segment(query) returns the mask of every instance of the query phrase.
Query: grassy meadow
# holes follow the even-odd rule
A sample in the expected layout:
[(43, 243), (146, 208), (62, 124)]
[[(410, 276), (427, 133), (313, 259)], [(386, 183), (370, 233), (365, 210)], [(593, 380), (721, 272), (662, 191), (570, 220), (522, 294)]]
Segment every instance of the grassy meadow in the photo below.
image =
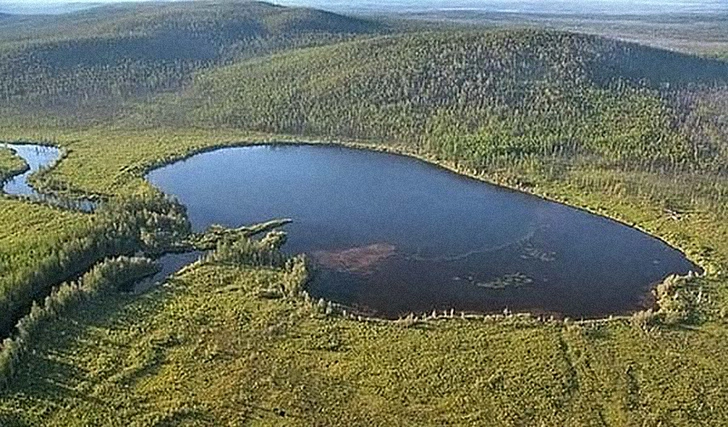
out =
[[(166, 286), (141, 296), (114, 294), (90, 302), (62, 316), (38, 334), (0, 405), (0, 411), (10, 423), (56, 425), (234, 425), (245, 422), (273, 425), (457, 424), (640, 425), (713, 423), (727, 418), (721, 407), (727, 397), (720, 385), (728, 371), (714, 354), (721, 352), (727, 318), (725, 266), (728, 253), (724, 216), (701, 208), (701, 199), (690, 200), (671, 179), (648, 174), (574, 168), (560, 180), (547, 180), (525, 168), (504, 175), (503, 184), (514, 184), (507, 177), (531, 178), (530, 191), (606, 214), (638, 226), (680, 247), (709, 270), (708, 274), (681, 291), (702, 297), (688, 323), (669, 326), (625, 319), (608, 322), (553, 322), (517, 317), (494, 319), (432, 319), (414, 322), (369, 322), (321, 313), (301, 298), (265, 299), (259, 293), (281, 280), (281, 268), (210, 264), (195, 266)], [(210, 146), (287, 139), (283, 136), (169, 130), (142, 132), (89, 130), (54, 136), (57, 144), (68, 147), (68, 157), (43, 180), (65, 183), (74, 190), (105, 194), (148, 192), (140, 174), (149, 166)], [(679, 220), (672, 217), (658, 201), (666, 193), (684, 205)], [(7, 227), (18, 227), (19, 214), (2, 218)], [(67, 213), (69, 228), (86, 215)], [(6, 199), (8, 206), (25, 209), (26, 203)], [(34, 230), (21, 239), (31, 247)], [(407, 147), (371, 147), (406, 152)], [(645, 195), (647, 182), (656, 189)]]
[(721, 352), (726, 332), (722, 324), (711, 322), (698, 328), (657, 328), (649, 331), (625, 322), (581, 324), (532, 320), (527, 317), (461, 319), (444, 315), (421, 322), (367, 322), (327, 314), (301, 298), (266, 299), (260, 292), (286, 280), (286, 268), (235, 265), (207, 262), (190, 268), (163, 287), (136, 298), (115, 293), (82, 305), (39, 333), (21, 371), (17, 375), (1, 406), (6, 422), (21, 425), (367, 425), (409, 424), (414, 425), (472, 424), (499, 425), (614, 425), (707, 424), (726, 421), (724, 380), (728, 372), (715, 354)]
[[(10, 331), (19, 317), (44, 319), (41, 327), (0, 348), (0, 355), (19, 345), (6, 386), (0, 390), (0, 426), (414, 425), (683, 426), (728, 424), (728, 368), (721, 357), (728, 349), (728, 150), (728, 62), (572, 33), (532, 30), (423, 30), (303, 10), (234, 2), (221, 6), (203, 2), (148, 9), (140, 16), (126, 6), (66, 16), (55, 23), (33, 20), (34, 32), (0, 30), (0, 141), (42, 142), (62, 147), (65, 156), (57, 166), (32, 178), (36, 188), (62, 195), (95, 195), (106, 207), (90, 215), (0, 195), (0, 327)], [(302, 290), (307, 275), (301, 257), (286, 261), (278, 249), (282, 237), (274, 232), (258, 242), (232, 232), (208, 256), (147, 293), (132, 295), (116, 291), (116, 285), (150, 266), (118, 256), (160, 252), (190, 236), (183, 208), (164, 198), (143, 179), (145, 171), (207, 149), (265, 142), (334, 143), (413, 156), (461, 173), (596, 212), (649, 232), (683, 251), (706, 271), (703, 276), (666, 282), (655, 290), (656, 309), (610, 320), (555, 320), (520, 314), (481, 316), (416, 313), (397, 322), (355, 318), (324, 301), (311, 301)], [(127, 61), (139, 43), (160, 47), (172, 37), (195, 42), (188, 46), (215, 46), (215, 57), (199, 57), (201, 50), (148, 51)], [(112, 269), (50, 294), (50, 289), (98, 264)], [(0, 178), (24, 169), (23, 161), (0, 148)]]

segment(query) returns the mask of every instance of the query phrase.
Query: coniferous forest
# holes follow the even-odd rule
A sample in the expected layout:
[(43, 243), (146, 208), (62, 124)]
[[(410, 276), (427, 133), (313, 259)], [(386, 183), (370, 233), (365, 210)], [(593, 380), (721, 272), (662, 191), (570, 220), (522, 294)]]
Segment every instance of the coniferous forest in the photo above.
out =
[[(62, 150), (60, 161), (31, 175), (28, 183), (60, 204), (2, 193), (0, 203), (0, 426), (199, 425), (597, 425), (688, 426), (728, 424), (728, 368), (723, 360), (728, 334), (728, 50), (721, 47), (728, 21), (721, 16), (644, 21), (654, 32), (626, 32), (632, 21), (605, 27), (579, 21), (583, 32), (561, 24), (575, 18), (448, 19), (449, 15), (420, 17), (345, 15), (316, 9), (233, 0), (106, 5), (58, 15), (0, 14), (0, 183), (26, 172), (27, 162), (2, 143), (51, 145)], [(216, 148), (265, 143), (322, 143), (411, 156), (481, 180), (596, 213), (651, 234), (680, 251), (700, 269), (694, 274), (667, 277), (645, 296), (644, 309), (597, 319), (574, 319), (550, 313), (469, 313), (456, 311), (411, 313), (396, 320), (381, 319), (309, 294), (307, 285), (318, 273), (309, 255), (286, 252), (288, 218), (267, 218), (259, 224), (194, 230), (184, 205), (144, 179), (150, 170)], [(144, 292), (129, 292), (135, 283), (159, 273), (164, 255), (200, 251), (199, 259)], [(694, 38), (676, 48), (665, 35), (678, 25)], [(93, 211), (69, 208), (80, 200), (92, 200)]]

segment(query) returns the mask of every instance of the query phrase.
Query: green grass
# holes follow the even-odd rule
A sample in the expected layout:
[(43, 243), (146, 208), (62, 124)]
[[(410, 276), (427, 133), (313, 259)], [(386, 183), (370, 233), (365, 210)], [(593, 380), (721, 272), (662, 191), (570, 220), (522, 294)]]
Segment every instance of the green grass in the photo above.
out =
[(81, 273), (105, 257), (125, 254), (143, 249), (152, 252), (165, 245), (165, 240), (176, 239), (186, 234), (187, 221), (176, 206), (160, 199), (151, 192), (110, 200), (93, 215), (69, 211), (16, 198), (0, 197), (0, 225), (4, 229), (0, 235), (0, 329), (4, 336), (21, 315), (29, 311), (31, 302), (49, 293), (52, 287)]
[[(1, 414), (14, 422), (45, 425), (154, 424), (222, 425), (240, 420), (271, 425), (433, 424), (453, 423), (577, 425), (609, 423), (638, 425), (720, 423), (727, 419), (720, 409), (728, 397), (719, 388), (727, 373), (716, 354), (723, 352), (728, 295), (725, 276), (728, 254), (726, 213), (710, 208), (724, 187), (715, 182), (698, 192), (699, 184), (683, 185), (684, 177), (625, 171), (581, 165), (548, 172), (549, 164), (522, 165), (483, 176), (509, 185), (528, 182), (528, 190), (619, 218), (666, 239), (711, 268), (709, 277), (699, 283), (707, 297), (701, 307), (705, 317), (695, 326), (646, 332), (621, 321), (598, 326), (571, 327), (527, 321), (439, 321), (409, 329), (393, 324), (369, 324), (345, 319), (312, 317), (301, 302), (261, 300), (257, 293), (280, 280), (280, 271), (208, 266), (193, 270), (172, 286), (137, 298), (114, 296), (62, 318), (40, 336), (9, 391), (0, 400)], [(45, 135), (68, 149), (68, 157), (46, 178), (74, 189), (107, 194), (131, 194), (149, 191), (140, 174), (149, 167), (206, 147), (283, 138), (234, 131), (174, 130), (141, 131), (97, 129), (73, 131), (38, 130), (25, 135)], [(21, 215), (9, 213), (3, 222), (17, 230)], [(665, 207), (680, 210), (680, 220), (672, 219)], [(4, 138), (18, 138), (20, 134), (6, 127)], [(403, 144), (383, 148), (414, 152)], [(29, 232), (25, 238), (31, 248), (36, 233)]]
[[(394, 423), (439, 425), (448, 423), (579, 425), (608, 423), (641, 425), (719, 423), (727, 419), (721, 409), (728, 397), (720, 390), (727, 373), (717, 354), (725, 350), (726, 278), (728, 235), (724, 213), (708, 210), (699, 197), (691, 202), (687, 190), (667, 176), (574, 166), (561, 174), (542, 174), (542, 167), (507, 171), (531, 184), (530, 190), (633, 223), (677, 245), (712, 269), (698, 285), (707, 296), (701, 306), (702, 317), (698, 325), (645, 331), (622, 321), (599, 325), (569, 326), (525, 320), (494, 321), (463, 320), (435, 321), (409, 328), (392, 323), (373, 324), (314, 315), (302, 301), (260, 299), (259, 292), (282, 280), (280, 270), (205, 266), (190, 271), (170, 286), (140, 297), (112, 296), (55, 321), (37, 340), (11, 388), (0, 401), (0, 413), (13, 422), (44, 425), (155, 424), (221, 425), (247, 419), (251, 423), (281, 425)], [(70, 153), (49, 177), (84, 191), (125, 194), (148, 191), (139, 174), (150, 165), (211, 146), (262, 140), (263, 136), (231, 131), (174, 131), (144, 132), (97, 130), (47, 132)], [(16, 239), (32, 246), (39, 233), (29, 231), (18, 222), (23, 216), (9, 212), (2, 224), (30, 232)], [(677, 221), (665, 212), (664, 195), (669, 195), (682, 214)], [(644, 182), (665, 192), (644, 193)], [(49, 231), (69, 227), (49, 224)], [(21, 210), (24, 203), (7, 201)], [(717, 196), (706, 189), (708, 201)]]
[(10, 177), (26, 171), (28, 167), (24, 160), (15, 154), (12, 150), (0, 147), (0, 182), (1, 182)]
[(264, 299), (258, 293), (284, 280), (280, 269), (200, 265), (161, 288), (141, 297), (111, 296), (83, 306), (40, 332), (34, 351), (0, 404), (0, 412), (7, 423), (57, 425), (222, 425), (246, 423), (261, 425), (367, 425), (376, 424), (441, 425), (450, 423), (492, 425), (637, 425), (725, 423), (723, 384), (728, 370), (718, 357), (726, 337), (725, 328), (716, 324), (696, 330), (681, 329), (647, 332), (623, 322), (579, 326), (517, 318), (482, 320), (440, 319), (408, 326), (393, 322), (370, 323), (319, 314), (301, 299)]
[[(722, 360), (728, 340), (728, 130), (724, 120), (726, 101), (725, 63), (580, 35), (521, 30), (496, 32), (444, 31), (381, 37), (264, 56), (256, 50), (191, 77), (182, 90), (135, 100), (74, 90), (88, 82), (142, 85), (134, 73), (110, 76), (85, 66), (94, 49), (79, 50), (76, 59), (89, 74), (66, 76), (69, 84), (42, 77), (29, 87), (29, 112), (0, 103), (0, 141), (42, 141), (62, 147), (67, 155), (56, 168), (35, 178), (41, 189), (58, 192), (100, 194), (121, 205), (111, 214), (86, 215), (0, 197), (0, 296), (9, 292), (28, 303), (28, 278), (51, 260), (64, 259), (67, 241), (90, 242), (107, 232), (108, 219), (129, 232), (132, 246), (143, 247), (136, 234), (151, 223), (178, 224), (168, 240), (184, 235), (178, 212), (158, 202), (142, 175), (150, 168), (214, 147), (274, 141), (324, 141), (412, 155), (466, 174), (594, 211), (643, 229), (675, 245), (706, 268), (706, 276), (690, 282), (678, 291), (693, 304), (688, 320), (673, 325), (640, 323), (641, 317), (600, 322), (546, 322), (524, 318), (370, 322), (322, 314), (303, 299), (271, 292), (287, 279), (283, 269), (226, 263), (200, 265), (145, 295), (104, 294), (49, 323), (31, 343), (8, 390), (0, 392), (0, 425), (450, 425), (720, 425), (728, 423), (727, 368)], [(119, 29), (132, 29), (147, 37), (157, 37), (165, 16), (187, 33), (201, 23), (245, 21), (249, 9), (224, 20), (210, 3), (200, 7), (183, 5), (145, 11), (143, 21), (91, 12), (75, 34), (63, 17), (58, 25), (61, 36), (41, 35), (19, 32), (20, 41), (0, 30), (6, 52), (60, 52), (88, 45), (89, 34), (110, 36), (111, 54), (128, 45)], [(282, 10), (259, 6), (282, 19), (263, 20), (267, 28), (299, 34), (295, 22), (345, 23), (346, 34), (352, 21), (315, 13), (301, 21)], [(99, 116), (74, 104), (88, 95), (89, 103), (113, 101), (115, 106)], [(0, 171), (19, 167), (19, 161), (0, 149)], [(44, 109), (60, 97), (70, 102), (64, 113)], [(693, 83), (685, 82), (687, 68), (703, 70)], [(46, 290), (54, 281), (46, 277), (35, 285)], [(10, 87), (33, 80), (3, 80)], [(233, 49), (226, 38), (218, 38), (221, 47)]]
[[(81, 235), (87, 235), (92, 227), (91, 219), (83, 215), (31, 203), (0, 197), (0, 225), (4, 229), (0, 235), (0, 304), (3, 308), (3, 315), (0, 324), (3, 330), (10, 326), (7, 322), (11, 322), (17, 309), (16, 302), (24, 306), (39, 289), (38, 285), (33, 283), (34, 274), (46, 268), (50, 260), (56, 257), (64, 242), (76, 239)], [(73, 274), (72, 271), (58, 274), (60, 281)]]

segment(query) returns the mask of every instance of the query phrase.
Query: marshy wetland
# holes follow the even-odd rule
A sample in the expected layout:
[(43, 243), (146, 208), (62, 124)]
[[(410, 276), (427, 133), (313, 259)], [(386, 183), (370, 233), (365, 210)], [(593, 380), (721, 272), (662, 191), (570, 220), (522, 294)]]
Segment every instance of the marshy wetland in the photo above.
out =
[(29, 181), (30, 176), (42, 169), (49, 168), (61, 158), (61, 150), (57, 148), (49, 146), (33, 144), (12, 144), (0, 143), (0, 148), (10, 149), (17, 156), (23, 159), (27, 167), (19, 174), (9, 177), (6, 181), (2, 183), (2, 191), (8, 195), (28, 197), (35, 199), (46, 197), (34, 190)]
[(657, 239), (623, 224), (557, 203), (474, 180), (409, 157), (326, 145), (266, 145), (218, 149), (149, 172), (148, 181), (186, 205), (192, 225), (200, 231), (216, 223), (233, 228), (274, 218), (292, 218), (286, 250), (291, 253), (306, 253), (314, 261), (316, 273), (307, 290), (314, 297), (333, 301), (370, 315), (394, 318), (411, 313), (428, 313), (436, 309), (482, 313), (522, 311), (586, 318), (620, 314), (645, 308), (650, 289), (670, 274), (684, 274), (697, 269), (683, 254)]
[[(728, 66), (726, 20), (718, 13), (703, 16), (597, 17), (494, 16), (463, 11), (442, 11), (435, 15), (459, 21), (442, 25), (387, 17), (351, 17), (318, 10), (236, 0), (126, 4), (57, 16), (0, 16), (0, 140), (47, 159), (48, 168), (23, 160), (17, 149), (0, 148), (0, 178), (26, 184), (28, 195), (0, 193), (0, 338), (0, 403), (0, 426), (190, 425), (331, 426), (408, 425), (679, 426), (728, 425), (728, 366), (720, 356), (728, 350)], [(93, 213), (78, 208), (83, 196), (94, 202)], [(681, 53), (643, 45), (676, 47)], [(674, 276), (694, 269), (703, 274)], [(55, 147), (35, 150), (30, 143)]]

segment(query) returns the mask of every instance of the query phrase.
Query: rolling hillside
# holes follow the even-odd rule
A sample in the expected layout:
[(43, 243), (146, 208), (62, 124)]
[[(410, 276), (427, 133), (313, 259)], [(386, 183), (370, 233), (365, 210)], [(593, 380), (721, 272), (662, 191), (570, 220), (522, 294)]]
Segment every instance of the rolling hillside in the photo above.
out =
[[(728, 351), (728, 67), (727, 63), (587, 35), (543, 30), (492, 30), (375, 22), (312, 10), (222, 1), (105, 7), (61, 16), (11, 17), (0, 25), (0, 141), (32, 141), (56, 145), (65, 151), (62, 162), (32, 179), (37, 188), (63, 196), (102, 195), (104, 202), (93, 215), (7, 197), (0, 197), (0, 328), (12, 336), (0, 344), (0, 426), (175, 425), (556, 425), (728, 425), (728, 367), (720, 356)], [(704, 268), (704, 276), (667, 280), (655, 288), (653, 308), (622, 316), (587, 321), (551, 318), (541, 313), (468, 316), (464, 313), (416, 313), (394, 322), (360, 318), (300, 292), (314, 273), (299, 256), (285, 261), (278, 248), (285, 240), (280, 232), (256, 241), (238, 231), (215, 227), (208, 236), (191, 236), (184, 207), (161, 197), (144, 179), (145, 170), (213, 147), (293, 140), (365, 143), (367, 149), (392, 149), (480, 178), (612, 217), (666, 241)], [(221, 239), (203, 260), (143, 294), (119, 292), (150, 261), (111, 257), (124, 254), (157, 254), (217, 239)], [(0, 150), (0, 177), (25, 167), (9, 150)], [(540, 263), (563, 253), (528, 253), (529, 260)], [(95, 266), (75, 283), (59, 284)]]
[(591, 36), (558, 32), (519, 30), (515, 31), (439, 32), (397, 35), (302, 50), (247, 61), (198, 75), (191, 88), (161, 111), (175, 111), (181, 103), (187, 114), (178, 115), (199, 125), (224, 126), (270, 132), (406, 143), (446, 158), (471, 161), (471, 166), (482, 168), (495, 158), (538, 156), (572, 158), (578, 154), (633, 167), (668, 167), (672, 169), (721, 166), (727, 149), (715, 140), (699, 140), (684, 118), (692, 114), (697, 97), (684, 101), (684, 92), (697, 93), (698, 88), (710, 88), (723, 94), (728, 80), (728, 63)]
[(3, 105), (13, 105), (29, 112), (47, 108), (57, 114), (61, 106), (66, 114), (77, 113), (80, 107), (92, 104), (102, 105), (106, 109), (122, 100), (179, 87), (196, 71), (214, 65), (293, 47), (317, 45), (346, 39), (356, 35), (385, 31), (381, 24), (309, 9), (287, 8), (256, 2), (184, 2), (176, 3), (104, 7), (62, 16), (53, 22), (46, 17), (29, 18), (0, 32), (0, 100)]

